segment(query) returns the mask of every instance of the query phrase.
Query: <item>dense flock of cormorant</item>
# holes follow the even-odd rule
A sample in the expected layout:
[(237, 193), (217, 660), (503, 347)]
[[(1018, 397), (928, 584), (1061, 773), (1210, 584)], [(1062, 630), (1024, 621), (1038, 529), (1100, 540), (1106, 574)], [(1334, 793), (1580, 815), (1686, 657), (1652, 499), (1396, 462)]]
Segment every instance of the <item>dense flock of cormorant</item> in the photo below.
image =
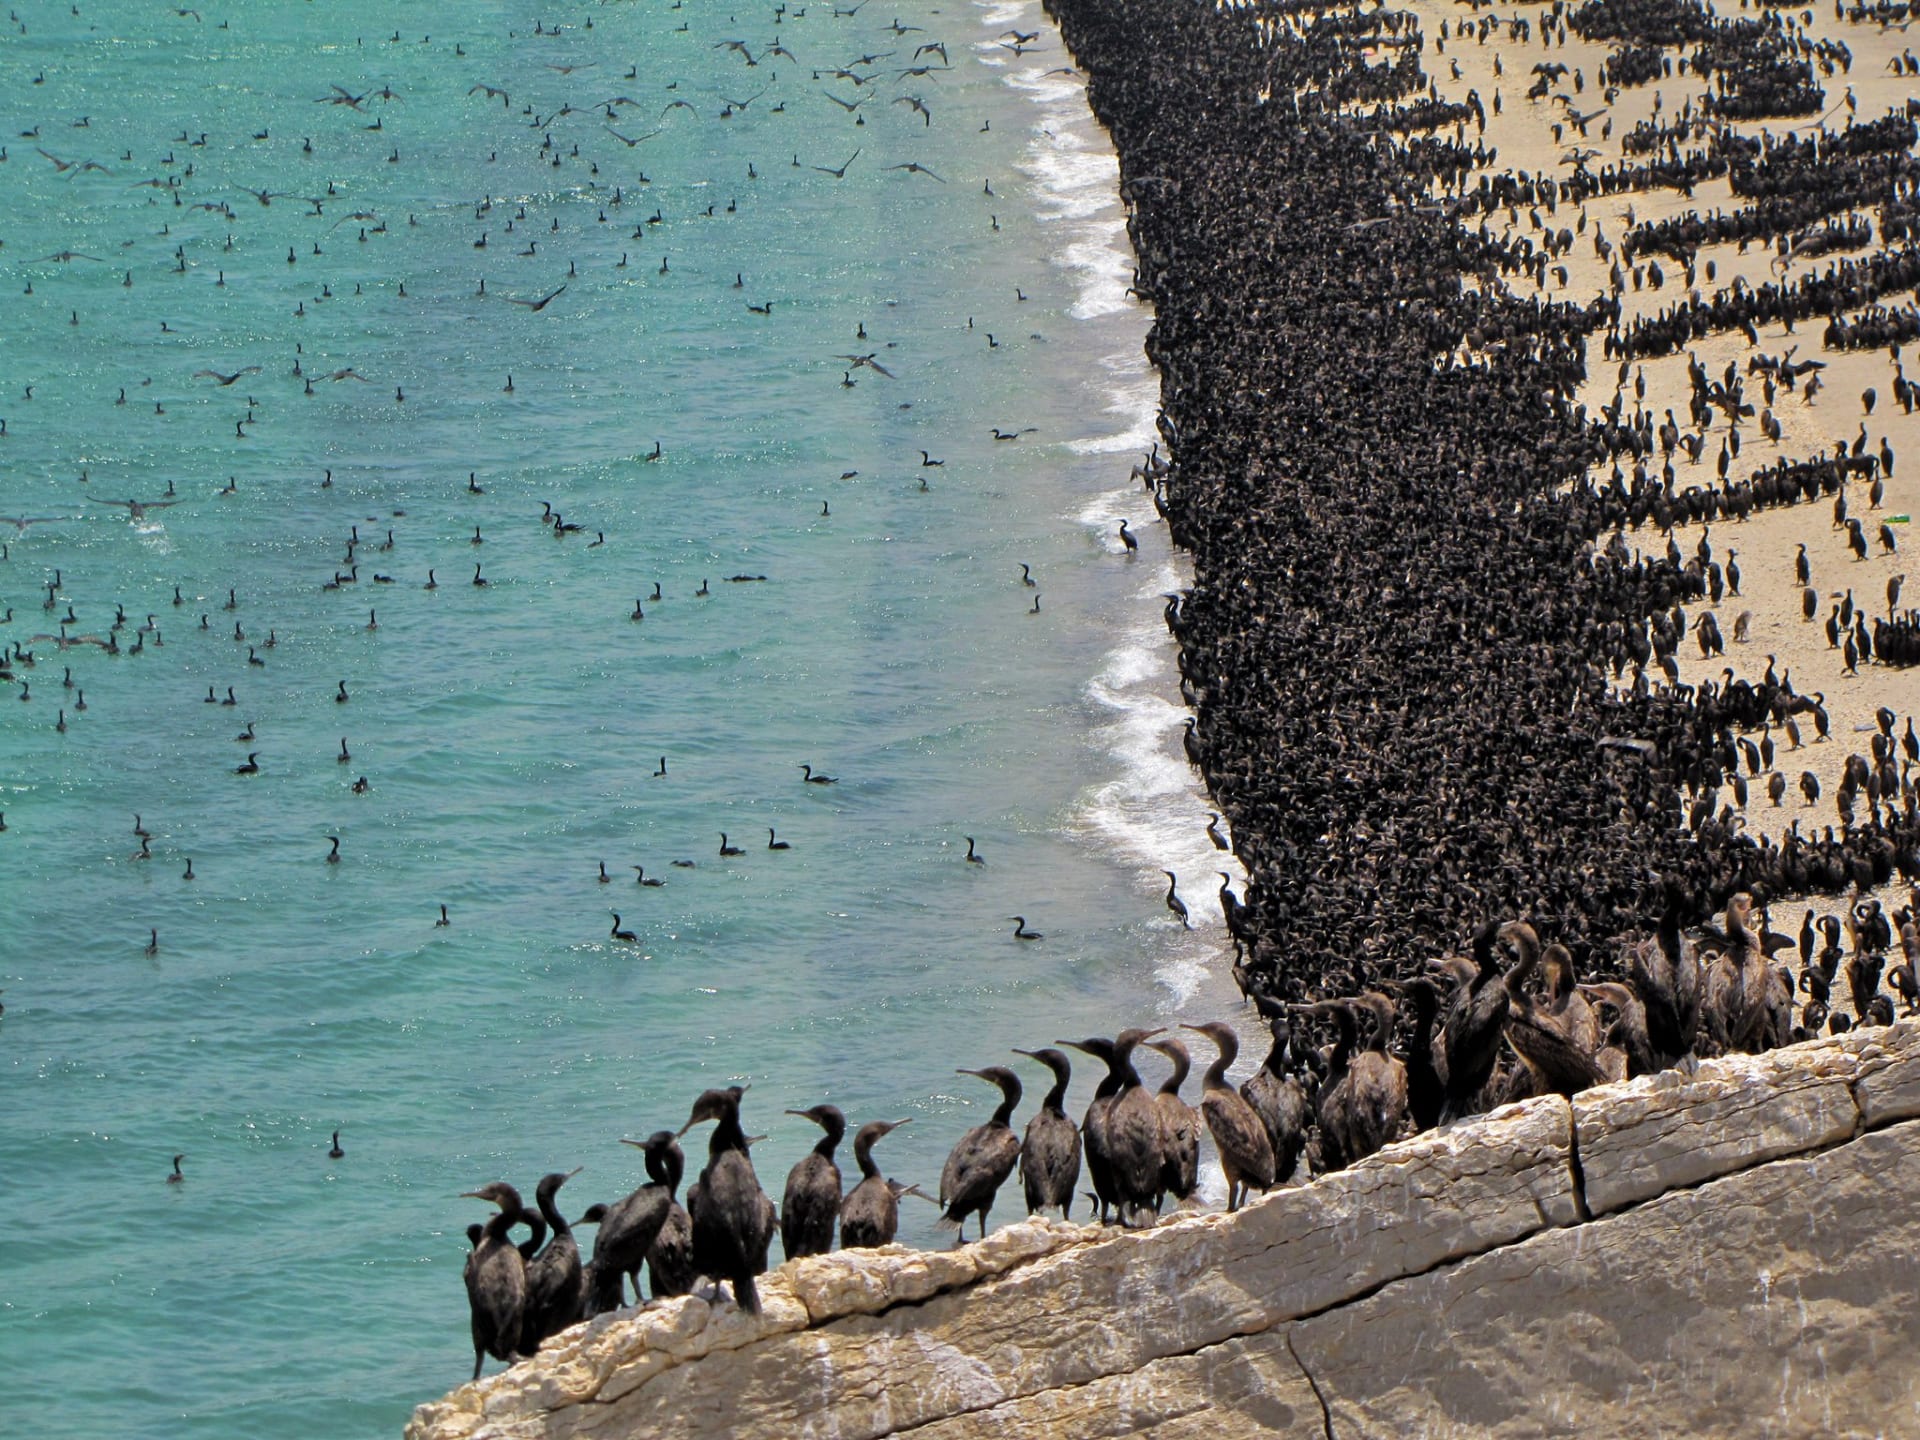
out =
[[(1777, 5), (1728, 21), (1697, 0), (1585, 0), (1500, 20), (1468, 10), (1437, 43), (1615, 41), (1600, 87), (1635, 87), (1689, 68), (1710, 84), (1704, 100), (1628, 137), (1637, 162), (1562, 177), (1491, 171), (1484, 100), (1444, 101), (1425, 75), (1417, 21), (1396, 10), (1328, 11), (1306, 0), (1205, 8), (1150, 0), (1049, 0), (1116, 145), (1162, 389), (1165, 444), (1138, 472), (1196, 568), (1193, 588), (1168, 600), (1191, 721), (1185, 745), (1228, 817), (1249, 885), (1221, 891), (1241, 985), (1271, 1029), (1270, 1054), (1237, 1090), (1225, 1079), (1238, 1047), (1226, 1024), (1187, 1026), (1214, 1046), (1196, 1108), (1180, 1095), (1192, 1062), (1181, 1041), (1143, 1028), (1076, 1042), (1106, 1073), (1079, 1127), (1063, 1110), (1070, 1061), (1060, 1049), (1021, 1050), (1055, 1078), (1021, 1138), (1013, 1128), (1022, 1082), (1005, 1066), (967, 1071), (1002, 1090), (1001, 1108), (956, 1144), (935, 1197), (950, 1228), (985, 1219), (1017, 1166), (1029, 1211), (1071, 1214), (1084, 1156), (1097, 1221), (1137, 1228), (1194, 1199), (1205, 1129), (1236, 1208), (1248, 1194), (1345, 1167), (1400, 1137), (1508, 1102), (1780, 1045), (1920, 1011), (1920, 889), (1892, 911), (1873, 891), (1920, 884), (1920, 735), (1884, 707), (1829, 799), (1838, 823), (1766, 836), (1746, 824), (1749, 804), (1783, 805), (1794, 751), (1833, 741), (1827, 699), (1777, 670), (1685, 683), (1679, 647), (1725, 656), (1715, 605), (1742, 592), (1734, 528), (1761, 510), (1828, 500), (1857, 558), (1898, 543), (1876, 510), (1895, 458), (1885, 436), (1739, 468), (1742, 429), (1781, 443), (1776, 404), (1813, 401), (1825, 363), (1793, 346), (1716, 374), (1690, 354), (1686, 420), (1648, 410), (1630, 364), (1724, 333), (1808, 320), (1807, 352), (1894, 343), (1894, 402), (1913, 409), (1897, 343), (1920, 333), (1912, 245), (1701, 296), (1700, 246), (1762, 244), (1790, 263), (1873, 240), (1908, 240), (1916, 130), (1908, 113), (1854, 123), (1853, 94), (1794, 136), (1740, 135), (1727, 122), (1816, 116), (1854, 57)], [(545, 1176), (532, 1210), (503, 1182), (473, 1193), (497, 1205), (467, 1263), (477, 1359), (524, 1355), (572, 1321), (639, 1298), (643, 1262), (657, 1297), (724, 1282), (748, 1310), (776, 1228), (789, 1255), (886, 1242), (911, 1186), (882, 1176), (872, 1146), (902, 1120), (865, 1123), (854, 1140), (862, 1180), (845, 1194), (834, 1155), (849, 1122), (830, 1104), (796, 1112), (824, 1132), (775, 1205), (759, 1187), (737, 1088), (703, 1093), (686, 1127), (714, 1122), (708, 1161), (680, 1210), (678, 1138), (664, 1129), (642, 1144), (649, 1185), (584, 1213), (600, 1230), (584, 1263)], [(1691, 187), (1722, 176), (1751, 204), (1740, 212), (1634, 223), (1611, 239), (1557, 212), (1593, 195)], [(1920, 620), (1889, 579), (1884, 618), (1848, 591), (1823, 618), (1846, 667), (1920, 664)], [(1611, 263), (1610, 292), (1586, 304), (1548, 297), (1554, 262), (1580, 242)], [(1529, 99), (1559, 101), (1584, 137), (1584, 75), (1543, 61)], [(1595, 352), (1618, 371), (1613, 400), (1593, 413), (1575, 398)], [(1841, 910), (1775, 929), (1774, 910), (1804, 895), (1846, 896)], [(1630, 318), (1627, 295), (1683, 277), (1686, 299)], [(1172, 1066), (1157, 1090), (1135, 1068), (1144, 1047)], [(1683, 482), (1678, 471), (1717, 453), (1717, 483)], [(1822, 618), (1802, 547), (1803, 624)], [(1793, 786), (1808, 811), (1824, 798), (1811, 768)], [(1512, 237), (1525, 206), (1541, 238)]]

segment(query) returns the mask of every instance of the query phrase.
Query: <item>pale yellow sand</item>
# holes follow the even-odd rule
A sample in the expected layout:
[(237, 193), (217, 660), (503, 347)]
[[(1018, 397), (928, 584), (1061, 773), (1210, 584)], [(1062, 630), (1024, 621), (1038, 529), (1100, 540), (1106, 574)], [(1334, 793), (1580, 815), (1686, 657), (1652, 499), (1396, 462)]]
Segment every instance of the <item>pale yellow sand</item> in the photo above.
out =
[[(1788, 775), (1789, 793), (1777, 809), (1766, 798), (1767, 775), (1753, 779), (1745, 816), (1751, 832), (1778, 835), (1797, 819), (1803, 831), (1840, 823), (1834, 799), (1848, 754), (1870, 755), (1868, 738), (1881, 705), (1899, 713), (1896, 734), (1920, 707), (1920, 670), (1863, 664), (1858, 675), (1845, 675), (1842, 653), (1826, 642), (1825, 614), (1847, 590), (1870, 617), (1886, 614), (1886, 580), (1908, 573), (1908, 546), (1920, 547), (1920, 526), (1894, 525), (1902, 552), (1857, 561), (1833, 520), (1831, 501), (1822, 499), (1709, 526), (1715, 560), (1737, 549), (1743, 591), (1713, 607), (1728, 645), (1725, 659), (1703, 660), (1692, 635), (1679, 648), (1683, 681), (1718, 680), (1726, 667), (1757, 683), (1771, 660), (1801, 694), (1824, 694), (1833, 742), (1816, 745), (1810, 720), (1798, 751), (1777, 731), (1775, 764)], [(1668, 78), (1606, 96), (1598, 76), (1613, 45), (1584, 43), (1568, 29), (1566, 43), (1541, 43), (1550, 6), (1501, 4), (1475, 11), (1467, 5), (1411, 0), (1426, 37), (1424, 64), (1444, 98), (1461, 99), (1476, 88), (1489, 113), (1483, 141), (1500, 152), (1494, 167), (1570, 175), (1575, 145), (1600, 152), (1591, 167), (1622, 160), (1621, 139), (1642, 119), (1671, 121), (1690, 95), (1697, 109), (1706, 85), (1689, 72)], [(1887, 516), (1920, 514), (1920, 415), (1907, 417), (1892, 400), (1894, 365), (1886, 349), (1844, 353), (1823, 350), (1823, 316), (1760, 330), (1760, 352), (1826, 361), (1815, 401), (1781, 390), (1772, 407), (1785, 432), (1776, 446), (1748, 419), (1729, 475), (1741, 477), (1782, 457), (1800, 459), (1855, 438), (1864, 419), (1870, 451), (1889, 439), (1896, 459), (1880, 510), (1871, 511), (1864, 480), (1848, 485), (1849, 513), (1861, 517), (1870, 539)], [(1584, 207), (1587, 224), (1569, 255), (1549, 263), (1567, 267), (1564, 285), (1550, 272), (1544, 292), (1525, 277), (1506, 280), (1512, 293), (1583, 302), (1609, 291), (1609, 262), (1594, 252), (1595, 227), (1616, 244), (1631, 222), (1748, 205), (1721, 180), (1698, 185), (1691, 200), (1675, 190), (1632, 191), (1538, 214), (1546, 226), (1574, 228)], [(1905, 32), (1839, 21), (1829, 6), (1785, 12), (1810, 40), (1838, 39), (1852, 50), (1851, 71), (1820, 77), (1831, 109), (1853, 90), (1860, 123), (1903, 108), (1920, 83), (1891, 73), (1887, 61), (1909, 47)], [(1697, 256), (1695, 282), (1703, 299), (1742, 276), (1751, 284), (1794, 279), (1866, 249), (1781, 264), (1767, 245), (1704, 247)], [(1625, 412), (1634, 413), (1633, 376), (1645, 373), (1645, 404), (1659, 424), (1668, 408), (1689, 432), (1687, 351), (1632, 364)], [(1757, 411), (1765, 404), (1759, 375), (1746, 376), (1749, 345), (1737, 330), (1697, 341), (1692, 352), (1715, 380), (1734, 361)], [(1667, 274), (1664, 288), (1623, 291), (1623, 318), (1658, 311), (1687, 294), (1684, 265), (1652, 256)], [(1616, 394), (1618, 361), (1605, 359), (1596, 334), (1590, 343), (1588, 382), (1578, 397), (1594, 415)], [(1727, 426), (1718, 416), (1697, 466), (1675, 451), (1676, 488), (1718, 485), (1716, 461)], [(1483, 44), (1468, 35), (1436, 41), (1444, 19), (1450, 31), (1485, 14), (1532, 20), (1531, 40), (1514, 41), (1503, 28)], [(1525, 99), (1537, 61), (1557, 61), (1584, 73), (1584, 87), (1576, 93), (1571, 74), (1553, 87), (1571, 101)], [(1803, 622), (1793, 557), (1804, 542), (1823, 602), (1814, 623)], [(1848, 902), (1820, 897), (1775, 906), (1775, 928), (1797, 932), (1802, 909), (1832, 912)], [(1501, 234), (1538, 234), (1532, 213), (1488, 217)], [(1739, 123), (1740, 133), (1781, 135), (1814, 119)], [(1650, 525), (1626, 536), (1628, 543), (1664, 554), (1667, 536)], [(1583, 137), (1565, 120), (1569, 108), (1585, 113), (1605, 108)], [(1823, 792), (1817, 806), (1801, 799), (1800, 772), (1813, 772)], [(1683, 553), (1692, 555), (1702, 527), (1682, 525), (1673, 534)], [(1903, 596), (1903, 607), (1920, 605), (1920, 569)], [(1732, 644), (1737, 616), (1749, 611), (1747, 643)], [(1908, 347), (1908, 378), (1920, 378), (1920, 345)], [(1879, 394), (1872, 416), (1864, 416), (1861, 395), (1871, 385)], [(1903, 889), (1880, 897), (1890, 910), (1909, 901)], [(1721, 6), (1722, 16), (1759, 17), (1761, 10)], [(1843, 108), (1825, 122), (1836, 130), (1847, 122)], [(1835, 1009), (1847, 1008), (1836, 983)]]

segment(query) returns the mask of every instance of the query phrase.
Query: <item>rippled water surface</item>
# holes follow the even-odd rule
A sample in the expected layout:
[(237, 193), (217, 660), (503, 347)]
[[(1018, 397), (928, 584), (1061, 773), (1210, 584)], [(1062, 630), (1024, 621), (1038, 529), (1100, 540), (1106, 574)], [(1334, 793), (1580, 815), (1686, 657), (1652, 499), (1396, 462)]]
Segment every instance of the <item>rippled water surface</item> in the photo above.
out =
[[(383, 1435), (470, 1367), (460, 1268), (475, 1184), (579, 1165), (570, 1211), (639, 1183), (638, 1155), (615, 1142), (679, 1121), (704, 1085), (752, 1082), (746, 1118), (769, 1189), (812, 1137), (781, 1109), (830, 1099), (859, 1119), (914, 1117), (882, 1150), (890, 1174), (932, 1182), (948, 1145), (996, 1096), (952, 1069), (1154, 1015), (1224, 1008), (1215, 854), (1183, 759), (1160, 596), (1183, 581), (1130, 466), (1152, 442), (1153, 402), (1111, 157), (1035, 4), (873, 8), (334, 4), (205, 7), (21, 4), (0, 49), (7, 109), (0, 260), (0, 513), (0, 603), (15, 682), (0, 691), (0, 1189), (1, 1428), (46, 1435)], [(1161, 867), (1175, 868), (1198, 928), (1185, 933), (1163, 908)], [(905, 1239), (941, 1244), (921, 1206)], [(1120, 553), (1119, 519), (1143, 534), (1139, 556)], [(1016, 913), (1047, 939), (1011, 939)]]

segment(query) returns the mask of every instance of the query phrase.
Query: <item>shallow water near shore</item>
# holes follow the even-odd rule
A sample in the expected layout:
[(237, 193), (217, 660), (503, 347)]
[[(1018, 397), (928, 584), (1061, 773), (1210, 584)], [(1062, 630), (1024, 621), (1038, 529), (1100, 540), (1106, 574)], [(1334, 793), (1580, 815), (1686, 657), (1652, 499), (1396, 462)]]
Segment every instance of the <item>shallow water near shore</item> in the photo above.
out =
[[(10, 1359), (5, 1417), (47, 1435), (384, 1435), (471, 1368), (460, 1267), (476, 1184), (585, 1166), (563, 1194), (570, 1214), (639, 1182), (638, 1156), (616, 1141), (680, 1122), (702, 1086), (751, 1082), (745, 1116), (769, 1190), (813, 1136), (780, 1110), (831, 1099), (856, 1119), (914, 1117), (881, 1150), (889, 1174), (925, 1183), (994, 1093), (951, 1069), (1148, 1017), (1222, 1013), (1231, 999), (1204, 807), (1185, 763), (1160, 595), (1184, 582), (1130, 466), (1152, 442), (1153, 397), (1110, 153), (1037, 5), (963, 5), (882, 16), (591, 7), (578, 13), (416, 6), (355, 5), (186, 14), (107, 4), (25, 10), (0, 49), (18, 82), (8, 113), (0, 512), (45, 523), (0, 526), (0, 640), (35, 653), (1, 708), (0, 1164), (13, 1217), (0, 1248), (0, 1348)], [(918, 44), (944, 41), (954, 68), (895, 80)], [(832, 70), (889, 50), (878, 84), (833, 83)], [(1160, 868), (1176, 869), (1197, 930), (1166, 914)], [(931, 1207), (909, 1205), (903, 1239), (937, 1245)], [(1042, 33), (1026, 55), (1000, 46), (1010, 28)], [(167, 497), (139, 519), (101, 501)], [(1120, 554), (1120, 517), (1142, 535), (1138, 557)], [(556, 539), (541, 503), (583, 528)], [(1048, 938), (1016, 943), (1015, 913)]]

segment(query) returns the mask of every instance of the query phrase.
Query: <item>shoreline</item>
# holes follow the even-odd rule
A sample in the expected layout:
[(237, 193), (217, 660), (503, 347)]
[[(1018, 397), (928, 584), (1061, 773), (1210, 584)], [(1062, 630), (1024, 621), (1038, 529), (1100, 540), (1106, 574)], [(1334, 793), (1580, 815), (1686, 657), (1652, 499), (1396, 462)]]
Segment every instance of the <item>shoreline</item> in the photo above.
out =
[[(1267, 88), (1281, 71), (1240, 12), (1175, 13), (1056, 0), (1050, 7), (1091, 74), (1089, 96), (1119, 146), (1143, 288), (1157, 304), (1152, 352), (1167, 380), (1163, 426), (1174, 464), (1164, 489), (1175, 538), (1194, 553), (1195, 588), (1171, 618), (1200, 718), (1196, 749), (1251, 874), (1244, 983), (1287, 998), (1352, 993), (1461, 949), (1482, 920), (1525, 917), (1591, 974), (1608, 972), (1671, 911), (1696, 926), (1744, 889), (1766, 902), (1853, 884), (1781, 883), (1810, 869), (1721, 810), (1735, 777), (1718, 737), (1742, 726), (1738, 691), (1654, 682), (1635, 694), (1600, 677), (1618, 637), (1683, 603), (1691, 627), (1707, 577), (1655, 553), (1637, 565), (1608, 552), (1620, 515), (1603, 477), (1636, 458), (1596, 418), (1614, 372), (1601, 341), (1658, 293), (1607, 291), (1605, 260), (1582, 265), (1550, 237), (1589, 211), (1537, 184), (1515, 209), (1448, 200), (1533, 162), (1573, 170), (1543, 132), (1521, 150), (1514, 128), (1534, 55), (1586, 70), (1588, 106), (1647, 106), (1648, 91), (1598, 91), (1592, 46), (1566, 55), (1568, 6), (1536, 11), (1491, 45), (1475, 10), (1417, 4), (1418, 20), (1358, 23), (1380, 63), (1347, 71), (1347, 117), (1383, 106), (1379, 146), (1308, 89), (1288, 109)], [(1896, 868), (1920, 874), (1920, 824), (1895, 791), (1839, 843), (1885, 882)], [(1784, 439), (1750, 452), (1734, 474), (1821, 448), (1790, 416)], [(1417, 99), (1422, 54), (1436, 71), (1477, 55), (1480, 68), (1438, 100)], [(1759, 702), (1775, 726), (1792, 714), (1811, 732), (1816, 701), (1777, 683)], [(1657, 215), (1687, 208), (1671, 191), (1641, 189), (1613, 194), (1609, 205)], [(1781, 132), (1809, 117), (1769, 118), (1763, 104), (1738, 130)], [(1883, 667), (1866, 690), (1920, 699)], [(1835, 362), (1806, 321), (1799, 354)], [(1665, 539), (1656, 528), (1626, 538), (1652, 553)], [(1299, 44), (1283, 23), (1269, 35), (1275, 49)], [(1835, 262), (1813, 251), (1793, 277)]]

